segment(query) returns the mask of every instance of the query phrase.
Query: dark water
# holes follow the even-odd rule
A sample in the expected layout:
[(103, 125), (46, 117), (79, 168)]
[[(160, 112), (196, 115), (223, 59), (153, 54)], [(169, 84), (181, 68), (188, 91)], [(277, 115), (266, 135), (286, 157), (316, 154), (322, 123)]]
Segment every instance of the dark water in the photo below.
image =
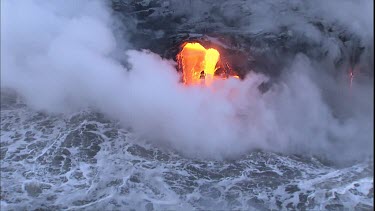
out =
[(340, 210), (344, 209), (373, 210), (373, 160), (356, 163), (347, 167), (336, 167), (321, 161), (317, 158), (298, 155), (285, 155), (259, 151), (250, 153), (240, 159), (227, 161), (213, 161), (197, 160), (185, 158), (172, 151), (152, 146), (119, 126), (117, 122), (109, 121), (102, 114), (87, 110), (70, 115), (48, 115), (33, 111), (15, 100), (11, 95), (2, 93), (1, 126), (1, 206), (3, 210), (53, 210), (57, 209), (74, 210), (169, 210), (284, 210), (291, 209), (306, 210)]

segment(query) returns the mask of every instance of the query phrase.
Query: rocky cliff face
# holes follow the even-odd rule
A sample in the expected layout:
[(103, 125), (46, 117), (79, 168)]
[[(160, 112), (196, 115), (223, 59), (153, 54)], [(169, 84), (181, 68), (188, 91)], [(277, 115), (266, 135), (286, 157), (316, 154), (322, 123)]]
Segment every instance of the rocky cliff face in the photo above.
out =
[[(197, 40), (204, 43), (217, 45), (224, 48), (224, 52), (231, 56), (232, 65), (242, 76), (251, 70), (264, 73), (272, 76), (277, 76), (297, 53), (302, 53), (321, 64), (332, 66), (338, 71), (347, 71), (351, 67), (359, 65), (369, 67), (363, 69), (373, 69), (373, 63), (372, 59), (373, 49), (371, 42), (352, 29), (348, 25), (337, 20), (334, 15), (328, 17), (318, 12), (323, 5), (292, 1), (244, 1), (232, 0), (228, 1), (218, 0), (187, 1), (171, 0), (156, 0), (130, 1), (112, 0), (112, 7), (116, 14), (121, 17), (126, 28), (128, 28), (126, 37), (130, 37), (130, 43), (136, 48), (148, 49), (167, 58), (174, 58), (178, 51), (180, 44), (188, 40)], [(373, 77), (373, 72), (367, 71), (366, 74)]]

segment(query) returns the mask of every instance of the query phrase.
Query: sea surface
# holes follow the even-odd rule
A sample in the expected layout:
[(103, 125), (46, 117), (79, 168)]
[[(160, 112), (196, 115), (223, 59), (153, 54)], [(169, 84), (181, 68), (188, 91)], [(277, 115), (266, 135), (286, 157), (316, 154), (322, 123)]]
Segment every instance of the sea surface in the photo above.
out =
[(253, 151), (239, 159), (218, 161), (193, 159), (184, 157), (173, 151), (158, 147), (138, 138), (128, 130), (123, 129), (118, 122), (109, 120), (103, 115), (90, 109), (68, 115), (53, 115), (35, 111), (10, 94), (2, 93), (1, 110), (1, 210), (271, 210), (354, 210), (373, 210), (373, 160), (370, 159), (342, 167), (338, 167), (314, 156), (288, 155), (259, 151)]

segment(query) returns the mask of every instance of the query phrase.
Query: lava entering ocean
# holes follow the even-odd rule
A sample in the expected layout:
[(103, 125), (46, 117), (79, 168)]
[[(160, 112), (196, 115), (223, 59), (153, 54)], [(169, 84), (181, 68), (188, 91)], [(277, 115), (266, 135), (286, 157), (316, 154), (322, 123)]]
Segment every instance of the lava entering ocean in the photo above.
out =
[(207, 86), (213, 83), (214, 80), (219, 79), (224, 79), (230, 76), (237, 78), (240, 78), (235, 74), (227, 72), (229, 71), (224, 71), (219, 75), (217, 70), (221, 69), (225, 69), (220, 61), (220, 55), (219, 51), (213, 48), (207, 49), (197, 42), (192, 43), (185, 43), (181, 51), (177, 56), (177, 60), (180, 68), (183, 74), (183, 81), (186, 85), (203, 84)]

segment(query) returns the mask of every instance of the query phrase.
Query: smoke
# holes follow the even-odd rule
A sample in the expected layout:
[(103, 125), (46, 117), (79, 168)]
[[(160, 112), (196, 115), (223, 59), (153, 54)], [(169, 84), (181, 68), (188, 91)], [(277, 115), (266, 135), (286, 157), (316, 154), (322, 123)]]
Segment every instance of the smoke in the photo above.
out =
[[(267, 92), (261, 93), (257, 87), (270, 79), (262, 74), (249, 73), (244, 80), (231, 79), (217, 82), (210, 88), (196, 87), (186, 87), (179, 83), (180, 76), (175, 67), (175, 63), (146, 50), (142, 51), (122, 49), (126, 42), (114, 33), (120, 27), (111, 12), (111, 8), (100, 1), (35, 1), (3, 1), (1, 7), (1, 90), (12, 89), (22, 96), (27, 104), (34, 109), (55, 113), (66, 113), (92, 107), (123, 123), (124, 127), (131, 127), (138, 135), (163, 146), (173, 148), (186, 155), (218, 159), (238, 156), (251, 150), (259, 149), (290, 153), (309, 153), (324, 156), (334, 160), (346, 160), (357, 159), (372, 155), (373, 125), (373, 78), (357, 76), (350, 89), (346, 72), (334, 77), (329, 73), (333, 67), (321, 64), (302, 54), (296, 55), (291, 66), (286, 67), (280, 81), (272, 86)], [(347, 28), (360, 36), (365, 45), (369, 45), (373, 37), (368, 18), (373, 9), (360, 10), (362, 4), (367, 8), (369, 3), (364, 1), (357, 5), (347, 1), (344, 6), (353, 10), (355, 21), (349, 22), (343, 11), (330, 13), (327, 9), (338, 5), (331, 2), (328, 8), (320, 7), (308, 10), (313, 15), (322, 13), (321, 18), (328, 21), (341, 21)], [(263, 14), (274, 6), (260, 2), (251, 8), (257, 12), (254, 19), (260, 21), (246, 29), (253, 30), (268, 29), (273, 30), (278, 27), (270, 21), (274, 16)], [(299, 30), (311, 32), (312, 28), (292, 15), (279, 21), (290, 23)], [(320, 32), (308, 33), (311, 39), (325, 40)], [(292, 1), (288, 2), (292, 4), (305, 5)]]

